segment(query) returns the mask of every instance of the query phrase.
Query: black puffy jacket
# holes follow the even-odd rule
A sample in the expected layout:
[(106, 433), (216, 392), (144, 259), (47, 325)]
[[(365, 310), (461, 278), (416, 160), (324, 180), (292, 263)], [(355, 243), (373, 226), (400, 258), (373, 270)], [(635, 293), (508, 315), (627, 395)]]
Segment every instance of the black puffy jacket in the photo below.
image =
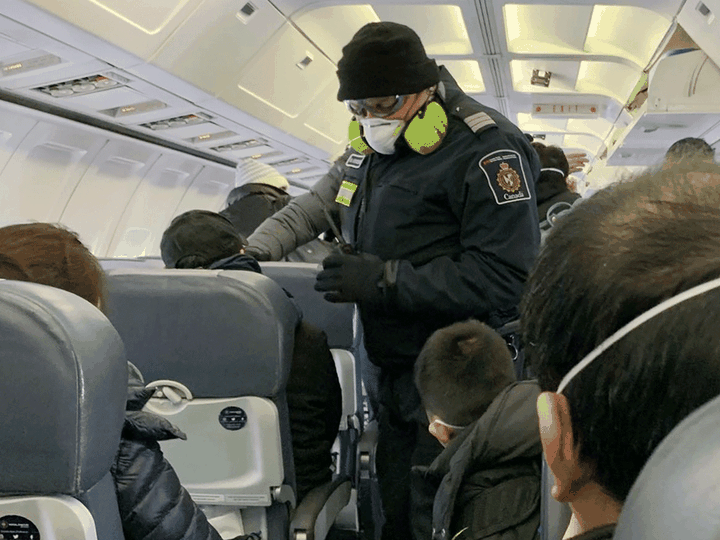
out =
[(176, 438), (186, 439), (185, 434), (164, 418), (141, 410), (154, 391), (145, 389), (140, 372), (128, 362), (129, 373), (127, 411), (120, 444), (111, 472), (114, 479), (125, 540), (221, 540), (220, 535), (208, 522), (204, 514), (181, 485), (177, 475), (170, 464), (163, 456), (158, 441)]

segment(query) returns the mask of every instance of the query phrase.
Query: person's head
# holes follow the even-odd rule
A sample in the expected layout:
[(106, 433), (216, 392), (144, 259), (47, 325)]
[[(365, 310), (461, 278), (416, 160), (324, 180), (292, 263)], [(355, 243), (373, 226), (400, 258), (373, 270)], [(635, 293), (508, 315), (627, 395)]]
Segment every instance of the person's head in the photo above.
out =
[(541, 167), (541, 179), (553, 177), (560, 179), (564, 182), (569, 173), (569, 166), (567, 158), (563, 150), (557, 146), (552, 145), (548, 146), (543, 145), (542, 147), (533, 145), (540, 159)]
[(693, 161), (702, 160), (711, 163), (714, 161), (715, 155), (714, 149), (704, 140), (699, 138), (689, 137), (677, 141), (667, 150), (664, 160), (664, 166), (669, 167), (678, 162), (688, 160)]
[(457, 430), (470, 424), (481, 416), (499, 393), (516, 379), (511, 354), (505, 341), (499, 334), (485, 324), (475, 320), (463, 321), (434, 332), (424, 345), (415, 364), (415, 381), (430, 423), (429, 430), (444, 446), (454, 437)]
[[(378, 153), (389, 154), (394, 153), (394, 143), (403, 133), (408, 123), (433, 97), (440, 78), (440, 72), (435, 60), (429, 59), (419, 37), (410, 27), (392, 22), (366, 23), (343, 49), (337, 72), (339, 83), (338, 100), (343, 101), (360, 124), (368, 144)], [(436, 148), (440, 141), (430, 136), (432, 143), (422, 142), (422, 153), (428, 153)], [(434, 128), (441, 128), (442, 112)]]
[(270, 186), (285, 191), (289, 189), (289, 183), (287, 179), (271, 166), (253, 159), (247, 159), (239, 162), (236, 168), (235, 183), (236, 187), (246, 184), (261, 184)]
[(4, 257), (0, 264), (0, 277), (34, 282), (66, 290), (79, 296), (99, 307), (105, 306), (105, 282), (104, 273), (98, 261), (80, 241), (76, 233), (50, 223), (29, 223), (8, 226), (0, 228), (0, 251)]
[(161, 241), (161, 257), (167, 268), (206, 268), (216, 261), (244, 252), (244, 247), (247, 242), (228, 219), (217, 213), (204, 210), (191, 210), (174, 218), (163, 234)]
[[(547, 462), (557, 480), (552, 494), (559, 500), (578, 504), (592, 492), (610, 504), (621, 505), (646, 461), (664, 436), (691, 411), (720, 393), (720, 290), (713, 291), (664, 311), (614, 344), (572, 379), (560, 395), (556, 391), (561, 380), (581, 360), (621, 327), (656, 305), (682, 291), (720, 276), (720, 166), (698, 162), (645, 173), (631, 182), (623, 182), (600, 191), (558, 222), (549, 237), (528, 280), (521, 308), (526, 359), (544, 391), (538, 401), (541, 437)], [(584, 506), (600, 512), (600, 506)]]

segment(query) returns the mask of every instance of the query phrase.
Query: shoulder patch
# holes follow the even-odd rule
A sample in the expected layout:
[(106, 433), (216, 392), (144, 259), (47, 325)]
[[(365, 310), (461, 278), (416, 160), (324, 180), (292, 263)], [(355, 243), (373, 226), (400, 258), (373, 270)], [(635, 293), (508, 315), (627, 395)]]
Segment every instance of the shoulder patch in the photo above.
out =
[(361, 167), (364, 161), (367, 156), (359, 154), (351, 154), (348, 158), (346, 162), (346, 166), (357, 169)]
[(473, 132), (477, 134), (481, 133), (487, 129), (496, 125), (495, 121), (485, 112), (478, 112), (480, 113), (473, 114), (464, 118), (464, 121)]
[(509, 148), (492, 152), (481, 159), (478, 164), (480, 169), (485, 175), (490, 188), (498, 205), (506, 204), (524, 200), (530, 200), (532, 197), (519, 153)]

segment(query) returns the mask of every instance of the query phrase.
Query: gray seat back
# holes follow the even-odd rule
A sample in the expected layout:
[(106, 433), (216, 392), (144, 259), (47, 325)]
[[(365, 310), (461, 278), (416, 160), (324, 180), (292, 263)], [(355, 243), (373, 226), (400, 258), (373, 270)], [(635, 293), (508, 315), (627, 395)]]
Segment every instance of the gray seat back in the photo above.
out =
[[(276, 283), (263, 275), (244, 271), (186, 270), (119, 270), (108, 273), (108, 315), (124, 340), (128, 357), (158, 391), (146, 406), (149, 410), (165, 416), (187, 434), (188, 440), (162, 442), (163, 451), (196, 502), (215, 506), (259, 509), (294, 500), (294, 469), (285, 389), (291, 364), (295, 330), (299, 315), (293, 303)], [(258, 527), (266, 534), (264, 517)], [(209, 509), (211, 518), (217, 509)]]
[(78, 296), (59, 289), (33, 283), (0, 281), (0, 363), (3, 375), (0, 379), (0, 414), (3, 418), (0, 433), (0, 518), (10, 526), (1, 532), (12, 539), (12, 526), (26, 533), (36, 530), (42, 538), (55, 538), (54, 531), (64, 531), (66, 537), (79, 538), (124, 539), (110, 469), (118, 448), (124, 417), (128, 375), (123, 346), (117, 332), (97, 308)]
[(642, 539), (663, 540), (689, 539), (698, 540), (717, 540), (720, 536), (720, 397), (717, 397), (692, 413), (673, 429), (655, 450), (633, 485), (623, 507), (614, 536), (618, 540)]
[[(324, 300), (323, 294), (314, 289), (317, 274), (321, 267), (317, 264), (290, 262), (262, 262), (261, 266), (264, 274), (272, 279), (290, 293), (302, 312), (304, 320), (324, 331), (327, 336), (342, 391), (342, 415), (338, 435), (333, 448), (336, 473), (354, 480), (351, 500), (355, 501), (358, 476), (358, 442), (361, 429), (362, 400), (360, 367), (357, 361), (358, 345), (359, 341), (355, 331), (357, 325), (354, 305), (350, 303), (331, 303)], [(336, 525), (348, 529), (357, 530), (359, 526), (356, 505), (351, 503), (336, 519)]]

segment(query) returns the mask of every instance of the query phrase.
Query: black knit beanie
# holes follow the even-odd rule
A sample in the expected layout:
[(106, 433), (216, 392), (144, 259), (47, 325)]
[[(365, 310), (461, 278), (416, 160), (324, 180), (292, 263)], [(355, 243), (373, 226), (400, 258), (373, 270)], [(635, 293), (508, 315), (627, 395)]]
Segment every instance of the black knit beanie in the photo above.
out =
[(439, 82), (439, 69), (435, 61), (427, 57), (425, 50), (419, 37), (411, 28), (401, 24), (390, 22), (368, 23), (360, 29), (342, 50), (343, 55), (338, 64), (337, 73), (340, 85), (337, 100), (358, 99), (417, 93)]

